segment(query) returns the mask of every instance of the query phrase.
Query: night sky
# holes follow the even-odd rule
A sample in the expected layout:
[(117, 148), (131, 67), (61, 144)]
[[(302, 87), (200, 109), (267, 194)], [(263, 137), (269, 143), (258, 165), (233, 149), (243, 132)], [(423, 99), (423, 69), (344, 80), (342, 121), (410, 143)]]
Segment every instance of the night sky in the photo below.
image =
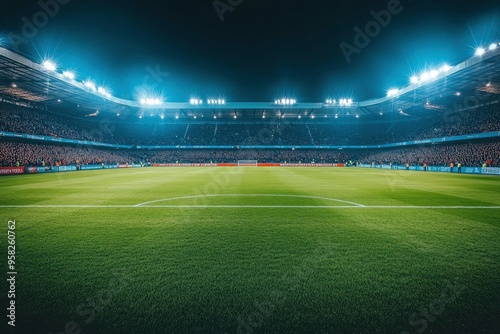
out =
[[(60, 0), (58, 13), (44, 22), (39, 1), (15, 1), (3, 2), (0, 14), (1, 43), (11, 49), (16, 47), (18, 51), (37, 61), (45, 57), (54, 58), (61, 68), (76, 70), (80, 80), (91, 78), (99, 84), (108, 86), (115, 96), (132, 99), (140, 89), (148, 89), (163, 93), (167, 101), (183, 102), (192, 97), (224, 97), (229, 101), (270, 101), (283, 96), (296, 98), (300, 102), (319, 102), (328, 97), (350, 97), (357, 101), (384, 96), (388, 88), (406, 85), (410, 76), (430, 66), (441, 66), (444, 62), (454, 65), (473, 55), (475, 47), (500, 41), (500, 3), (496, 1), (451, 1), (401, 0), (400, 13), (391, 15), (391, 21), (357, 54), (352, 54), (349, 64), (339, 45), (343, 42), (354, 46), (355, 27), (365, 30), (366, 24), (374, 20), (370, 12), (385, 10), (397, 0), (308, 1), (280, 0), (218, 0), (223, 19), (214, 7), (214, 0), (132, 1)], [(36, 19), (43, 23), (36, 33), (21, 41), (13, 39), (13, 35), (22, 36), (26, 20), (33, 24)], [(56, 0), (41, 0), (48, 3)]]

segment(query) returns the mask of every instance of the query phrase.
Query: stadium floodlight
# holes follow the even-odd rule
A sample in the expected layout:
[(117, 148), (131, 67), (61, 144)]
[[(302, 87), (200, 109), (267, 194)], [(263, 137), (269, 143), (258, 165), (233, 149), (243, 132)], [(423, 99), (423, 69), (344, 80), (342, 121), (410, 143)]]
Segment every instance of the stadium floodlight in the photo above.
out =
[(476, 49), (475, 55), (479, 57), (483, 56), (486, 52), (486, 50), (482, 47), (480, 47)]
[(55, 63), (53, 61), (49, 60), (46, 60), (42, 62), (42, 65), (46, 70), (51, 71), (55, 71), (57, 67)]
[(358, 118), (360, 117), (357, 113), (355, 117)]
[(288, 106), (294, 105), (298, 102), (294, 99), (286, 98), (281, 98), (283, 99), (276, 100), (275, 103), (277, 105), (279, 105)]
[(431, 73), (429, 72), (423, 72), (420, 77), (420, 80), (423, 81), (428, 81), (431, 77)]
[(64, 71), (63, 74), (64, 77), (68, 79), (73, 80), (75, 79), (75, 74), (73, 72), (69, 71)]
[(333, 105), (334, 105), (338, 102), (334, 99), (330, 99), (330, 98), (326, 100), (326, 104)]
[(338, 119), (339, 115), (338, 117), (338, 114), (335, 114), (335, 119)]
[(217, 99), (208, 99), (207, 101), (209, 105), (225, 105), (226, 102), (225, 99), (220, 99), (221, 98)]
[(96, 87), (94, 83), (91, 81), (88, 81), (84, 82), (85, 87), (86, 87), (92, 90), (92, 91), (96, 91)]
[(163, 102), (162, 100), (158, 98), (153, 98), (149, 97), (147, 98), (141, 98), (140, 101), (139, 101), (141, 105), (150, 106), (158, 106), (162, 104), (163, 104)]
[(489, 50), (491, 51), (496, 50), (498, 46), (498, 44), (496, 43), (492, 43), (491, 45), (490, 43)]
[(439, 76), (439, 71), (435, 69), (433, 69), (433, 71), (432, 69), (430, 73), (431, 77), (431, 78), (435, 78)]
[(352, 99), (347, 99), (343, 98), (345, 99), (340, 99), (339, 101), (339, 105), (342, 107), (351, 107), (353, 103)]
[(190, 104), (193, 105), (202, 105), (203, 103), (204, 102), (200, 99), (196, 98), (192, 98), (191, 100), (190, 98)]
[(410, 78), (410, 82), (413, 84), (417, 84), (419, 81), (419, 80), (418, 76), (413, 76)]
[(106, 89), (102, 87), (98, 87), (97, 90), (97, 92), (104, 96), (108, 98), (112, 96), (111, 95)]
[(217, 119), (217, 116), (215, 115), (212, 117), (215, 119)]
[(388, 97), (394, 97), (398, 95), (399, 91), (399, 89), (390, 89), (389, 91), (388, 89), (387, 96)]
[(449, 71), (449, 69), (450, 71), (452, 67), (450, 65), (446, 64), (444, 64), (440, 69), (439, 71), (441, 72), (445, 72), (444, 73)]

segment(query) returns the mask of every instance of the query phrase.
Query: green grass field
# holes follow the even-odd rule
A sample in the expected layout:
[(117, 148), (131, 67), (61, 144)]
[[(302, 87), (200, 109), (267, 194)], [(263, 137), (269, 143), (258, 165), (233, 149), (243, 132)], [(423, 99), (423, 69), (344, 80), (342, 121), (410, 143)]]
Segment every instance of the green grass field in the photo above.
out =
[[(210, 168), (163, 169), (150, 168), (66, 173), (0, 178), (1, 254), (7, 254), (7, 222), (16, 220), (16, 328), (7, 328), (7, 333), (149, 333), (409, 333), (500, 333), (500, 177), (398, 171), (316, 168)], [(2, 279), (2, 326), (6, 326), (6, 281)], [(1, 256), (4, 275), (8, 271), (6, 256)]]

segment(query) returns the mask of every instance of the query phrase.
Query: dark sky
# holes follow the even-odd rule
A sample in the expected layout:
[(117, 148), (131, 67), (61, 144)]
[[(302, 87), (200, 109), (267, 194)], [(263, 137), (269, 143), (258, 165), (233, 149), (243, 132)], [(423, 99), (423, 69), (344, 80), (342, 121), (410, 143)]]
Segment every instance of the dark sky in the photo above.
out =
[[(444, 62), (454, 65), (473, 55), (474, 47), (500, 41), (500, 1), (459, 1), (401, 0), (401, 13), (392, 15), (390, 25), (382, 28), (379, 34), (348, 63), (340, 47), (342, 42), (354, 45), (355, 27), (365, 30), (366, 24), (374, 20), (370, 12), (387, 9), (389, 3), (396, 0), (309, 1), (279, 0), (219, 0), (223, 4), (238, 4), (225, 13), (222, 22), (214, 6), (214, 0), (140, 1), (126, 1), (70, 0), (45, 22), (40, 2), (17, 0), (3, 3), (0, 18), (1, 43), (12, 49), (13, 33), (22, 36), (26, 21), (39, 23), (42, 27), (18, 45), (19, 51), (37, 60), (48, 56), (57, 60), (60, 67), (76, 70), (80, 79), (92, 78), (99, 84), (107, 85), (116, 97), (134, 98), (137, 91), (145, 87), (163, 93), (168, 101), (187, 101), (192, 95), (202, 98), (224, 96), (229, 101), (270, 101), (283, 96), (295, 97), (299, 102), (318, 102), (327, 98), (350, 97), (357, 101), (382, 96), (390, 87), (406, 85), (410, 75), (429, 66), (440, 66)], [(157, 81), (149, 72), (160, 72)], [(40, 0), (49, 3), (57, 0)]]

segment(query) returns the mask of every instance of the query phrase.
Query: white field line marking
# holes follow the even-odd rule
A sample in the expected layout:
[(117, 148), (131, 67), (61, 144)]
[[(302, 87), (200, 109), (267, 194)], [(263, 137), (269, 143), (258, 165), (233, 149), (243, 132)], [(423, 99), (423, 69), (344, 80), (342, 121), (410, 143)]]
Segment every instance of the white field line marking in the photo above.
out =
[[(350, 204), (357, 207), (364, 207), (364, 205), (358, 203), (341, 200), (332, 198), (328, 198), (315, 196), (288, 195), (270, 194), (212, 194), (210, 195), (203, 195), (189, 196), (173, 198), (162, 199), (153, 201), (146, 202), (135, 205), (137, 207), (145, 206), (151, 204), (170, 201), (186, 199), (193, 199), (211, 197), (277, 197), (298, 198), (317, 199), (342, 203), (346, 204)], [(296, 206), (280, 206), (283, 207), (298, 207)], [(264, 207), (277, 207), (275, 206), (261, 206)], [(259, 206), (249, 206), (252, 207), (261, 207)]]
[(116, 208), (135, 209), (173, 208), (171, 209), (180, 208), (207, 209), (214, 208), (225, 208), (229, 209), (250, 208), (279, 208), (302, 209), (492, 209), (499, 210), (500, 206), (376, 206), (378, 205), (370, 206), (294, 206), (278, 205), (274, 206), (264, 205), (162, 205), (148, 206), (126, 205), (0, 205), (0, 209), (15, 209), (19, 208), (23, 209), (27, 209), (31, 208), (36, 209), (112, 209)]

